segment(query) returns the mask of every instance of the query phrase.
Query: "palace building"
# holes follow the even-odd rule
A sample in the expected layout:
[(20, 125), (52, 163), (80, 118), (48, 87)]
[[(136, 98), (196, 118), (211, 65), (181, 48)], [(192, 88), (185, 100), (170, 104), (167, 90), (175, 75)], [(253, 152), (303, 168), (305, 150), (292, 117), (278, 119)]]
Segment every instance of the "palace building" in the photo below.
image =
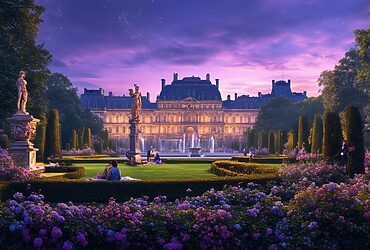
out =
[[(226, 100), (222, 100), (219, 89), (220, 83), (219, 79), (215, 79), (215, 84), (211, 83), (210, 75), (206, 74), (206, 79), (192, 76), (179, 79), (175, 72), (171, 84), (166, 84), (165, 78), (161, 80), (162, 89), (155, 102), (150, 101), (150, 94), (142, 95), (142, 108), (140, 121), (141, 133), (141, 144), (143, 152), (152, 145), (161, 151), (174, 152), (188, 152), (189, 147), (201, 147), (203, 151), (220, 151), (231, 147), (231, 144), (240, 144), (247, 129), (253, 127), (260, 107), (273, 98), (279, 96), (284, 96), (297, 103), (307, 98), (306, 92), (300, 93), (291, 92), (290, 81), (272, 81), (272, 92), (268, 94), (259, 94), (255, 97), (244, 95), (239, 96), (236, 92), (233, 100), (228, 96)], [(131, 102), (131, 96), (114, 96), (111, 91), (106, 97), (103, 89), (91, 90), (85, 88), (80, 100), (84, 108), (88, 108), (103, 120), (104, 126), (110, 133), (110, 137), (118, 141), (121, 146), (128, 148), (129, 142), (129, 121)]]

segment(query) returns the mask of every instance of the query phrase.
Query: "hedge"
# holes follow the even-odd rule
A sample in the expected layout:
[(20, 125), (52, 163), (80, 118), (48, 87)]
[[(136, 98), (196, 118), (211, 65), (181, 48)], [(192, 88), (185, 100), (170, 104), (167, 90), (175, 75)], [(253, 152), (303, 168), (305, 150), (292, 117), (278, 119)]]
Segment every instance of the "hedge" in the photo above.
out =
[(241, 162), (249, 162), (265, 164), (282, 164), (290, 159), (287, 156), (283, 155), (273, 155), (269, 156), (254, 156), (251, 158), (248, 156), (235, 156), (230, 159)]
[(57, 158), (61, 158), (61, 140), (59, 118), (59, 113), (57, 109), (53, 109), (49, 111), (47, 121), (45, 138), (44, 157), (43, 155), (44, 161), (47, 161), (49, 157)]
[(258, 183), (263, 185), (270, 181), (276, 180), (273, 175), (251, 175), (247, 177), (225, 177), (209, 178), (185, 179), (160, 180), (142, 181), (132, 181), (128, 182), (120, 181), (115, 182), (107, 181), (93, 181), (71, 180), (36, 180), (28, 182), (0, 182), (0, 199), (3, 201), (10, 199), (15, 192), (21, 192), (26, 195), (35, 192), (40, 192), (45, 196), (45, 200), (49, 202), (88, 202), (107, 202), (111, 196), (118, 201), (128, 201), (131, 197), (138, 198), (146, 195), (152, 198), (159, 195), (166, 195), (169, 200), (173, 200), (191, 195), (193, 196), (200, 195), (211, 188), (220, 189), (225, 185), (239, 185), (243, 186), (250, 182)]
[(79, 179), (83, 177), (84, 177), (85, 169), (84, 167), (78, 166), (60, 166), (56, 167), (52, 166), (46, 166), (44, 172), (45, 173), (65, 173), (62, 177), (61, 175), (62, 178), (69, 179)]
[(276, 176), (277, 170), (277, 168), (271, 166), (254, 163), (250, 163), (242, 162), (227, 160), (222, 160), (220, 161), (216, 161), (211, 164), (211, 172), (217, 175), (222, 176), (245, 176), (256, 175), (271, 176), (267, 174), (271, 174), (272, 177)]

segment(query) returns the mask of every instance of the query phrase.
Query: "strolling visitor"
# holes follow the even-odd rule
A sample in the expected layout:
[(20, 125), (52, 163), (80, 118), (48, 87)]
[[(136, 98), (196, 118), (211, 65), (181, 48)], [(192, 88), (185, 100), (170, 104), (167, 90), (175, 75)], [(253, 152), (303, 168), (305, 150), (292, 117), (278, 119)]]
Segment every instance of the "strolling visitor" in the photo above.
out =
[(340, 166), (346, 166), (348, 161), (348, 157), (349, 149), (347, 143), (346, 139), (345, 141), (344, 139), (341, 150), (340, 151)]
[(162, 164), (163, 163), (160, 158), (159, 152), (157, 152), (159, 151), (155, 152), (154, 161), (155, 164)]
[(151, 162), (152, 160), (153, 155), (153, 151), (154, 149), (152, 145), (150, 149), (148, 149), (147, 154), (147, 162)]
[(107, 180), (116, 181), (122, 180), (121, 179), (121, 173), (118, 167), (117, 161), (113, 161), (111, 162), (112, 166), (112, 167), (109, 172), (107, 178)]

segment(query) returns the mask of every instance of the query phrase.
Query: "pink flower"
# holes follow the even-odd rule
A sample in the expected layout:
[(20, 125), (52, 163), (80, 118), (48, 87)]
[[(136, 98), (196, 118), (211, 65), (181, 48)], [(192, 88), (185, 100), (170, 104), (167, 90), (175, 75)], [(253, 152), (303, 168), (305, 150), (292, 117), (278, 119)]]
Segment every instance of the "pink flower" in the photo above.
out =
[(370, 219), (370, 211), (366, 211), (364, 214), (364, 216), (366, 219)]

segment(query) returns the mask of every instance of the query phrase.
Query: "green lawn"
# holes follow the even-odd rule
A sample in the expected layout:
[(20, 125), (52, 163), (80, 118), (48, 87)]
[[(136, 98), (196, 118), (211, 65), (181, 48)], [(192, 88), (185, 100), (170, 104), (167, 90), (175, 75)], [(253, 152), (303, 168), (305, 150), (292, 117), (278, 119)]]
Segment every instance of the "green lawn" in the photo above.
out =
[[(209, 172), (210, 167), (210, 163), (178, 163), (174, 164), (162, 164), (158, 165), (154, 164), (150, 164), (138, 166), (128, 166), (124, 164), (119, 164), (122, 176), (128, 176), (139, 179), (143, 180), (166, 179), (173, 179), (200, 178), (213, 178), (217, 177), (217, 176)], [(80, 164), (74, 164), (76, 165), (85, 167), (85, 178), (91, 177), (95, 177), (96, 173), (102, 173), (106, 164), (94, 163), (82, 163)]]

